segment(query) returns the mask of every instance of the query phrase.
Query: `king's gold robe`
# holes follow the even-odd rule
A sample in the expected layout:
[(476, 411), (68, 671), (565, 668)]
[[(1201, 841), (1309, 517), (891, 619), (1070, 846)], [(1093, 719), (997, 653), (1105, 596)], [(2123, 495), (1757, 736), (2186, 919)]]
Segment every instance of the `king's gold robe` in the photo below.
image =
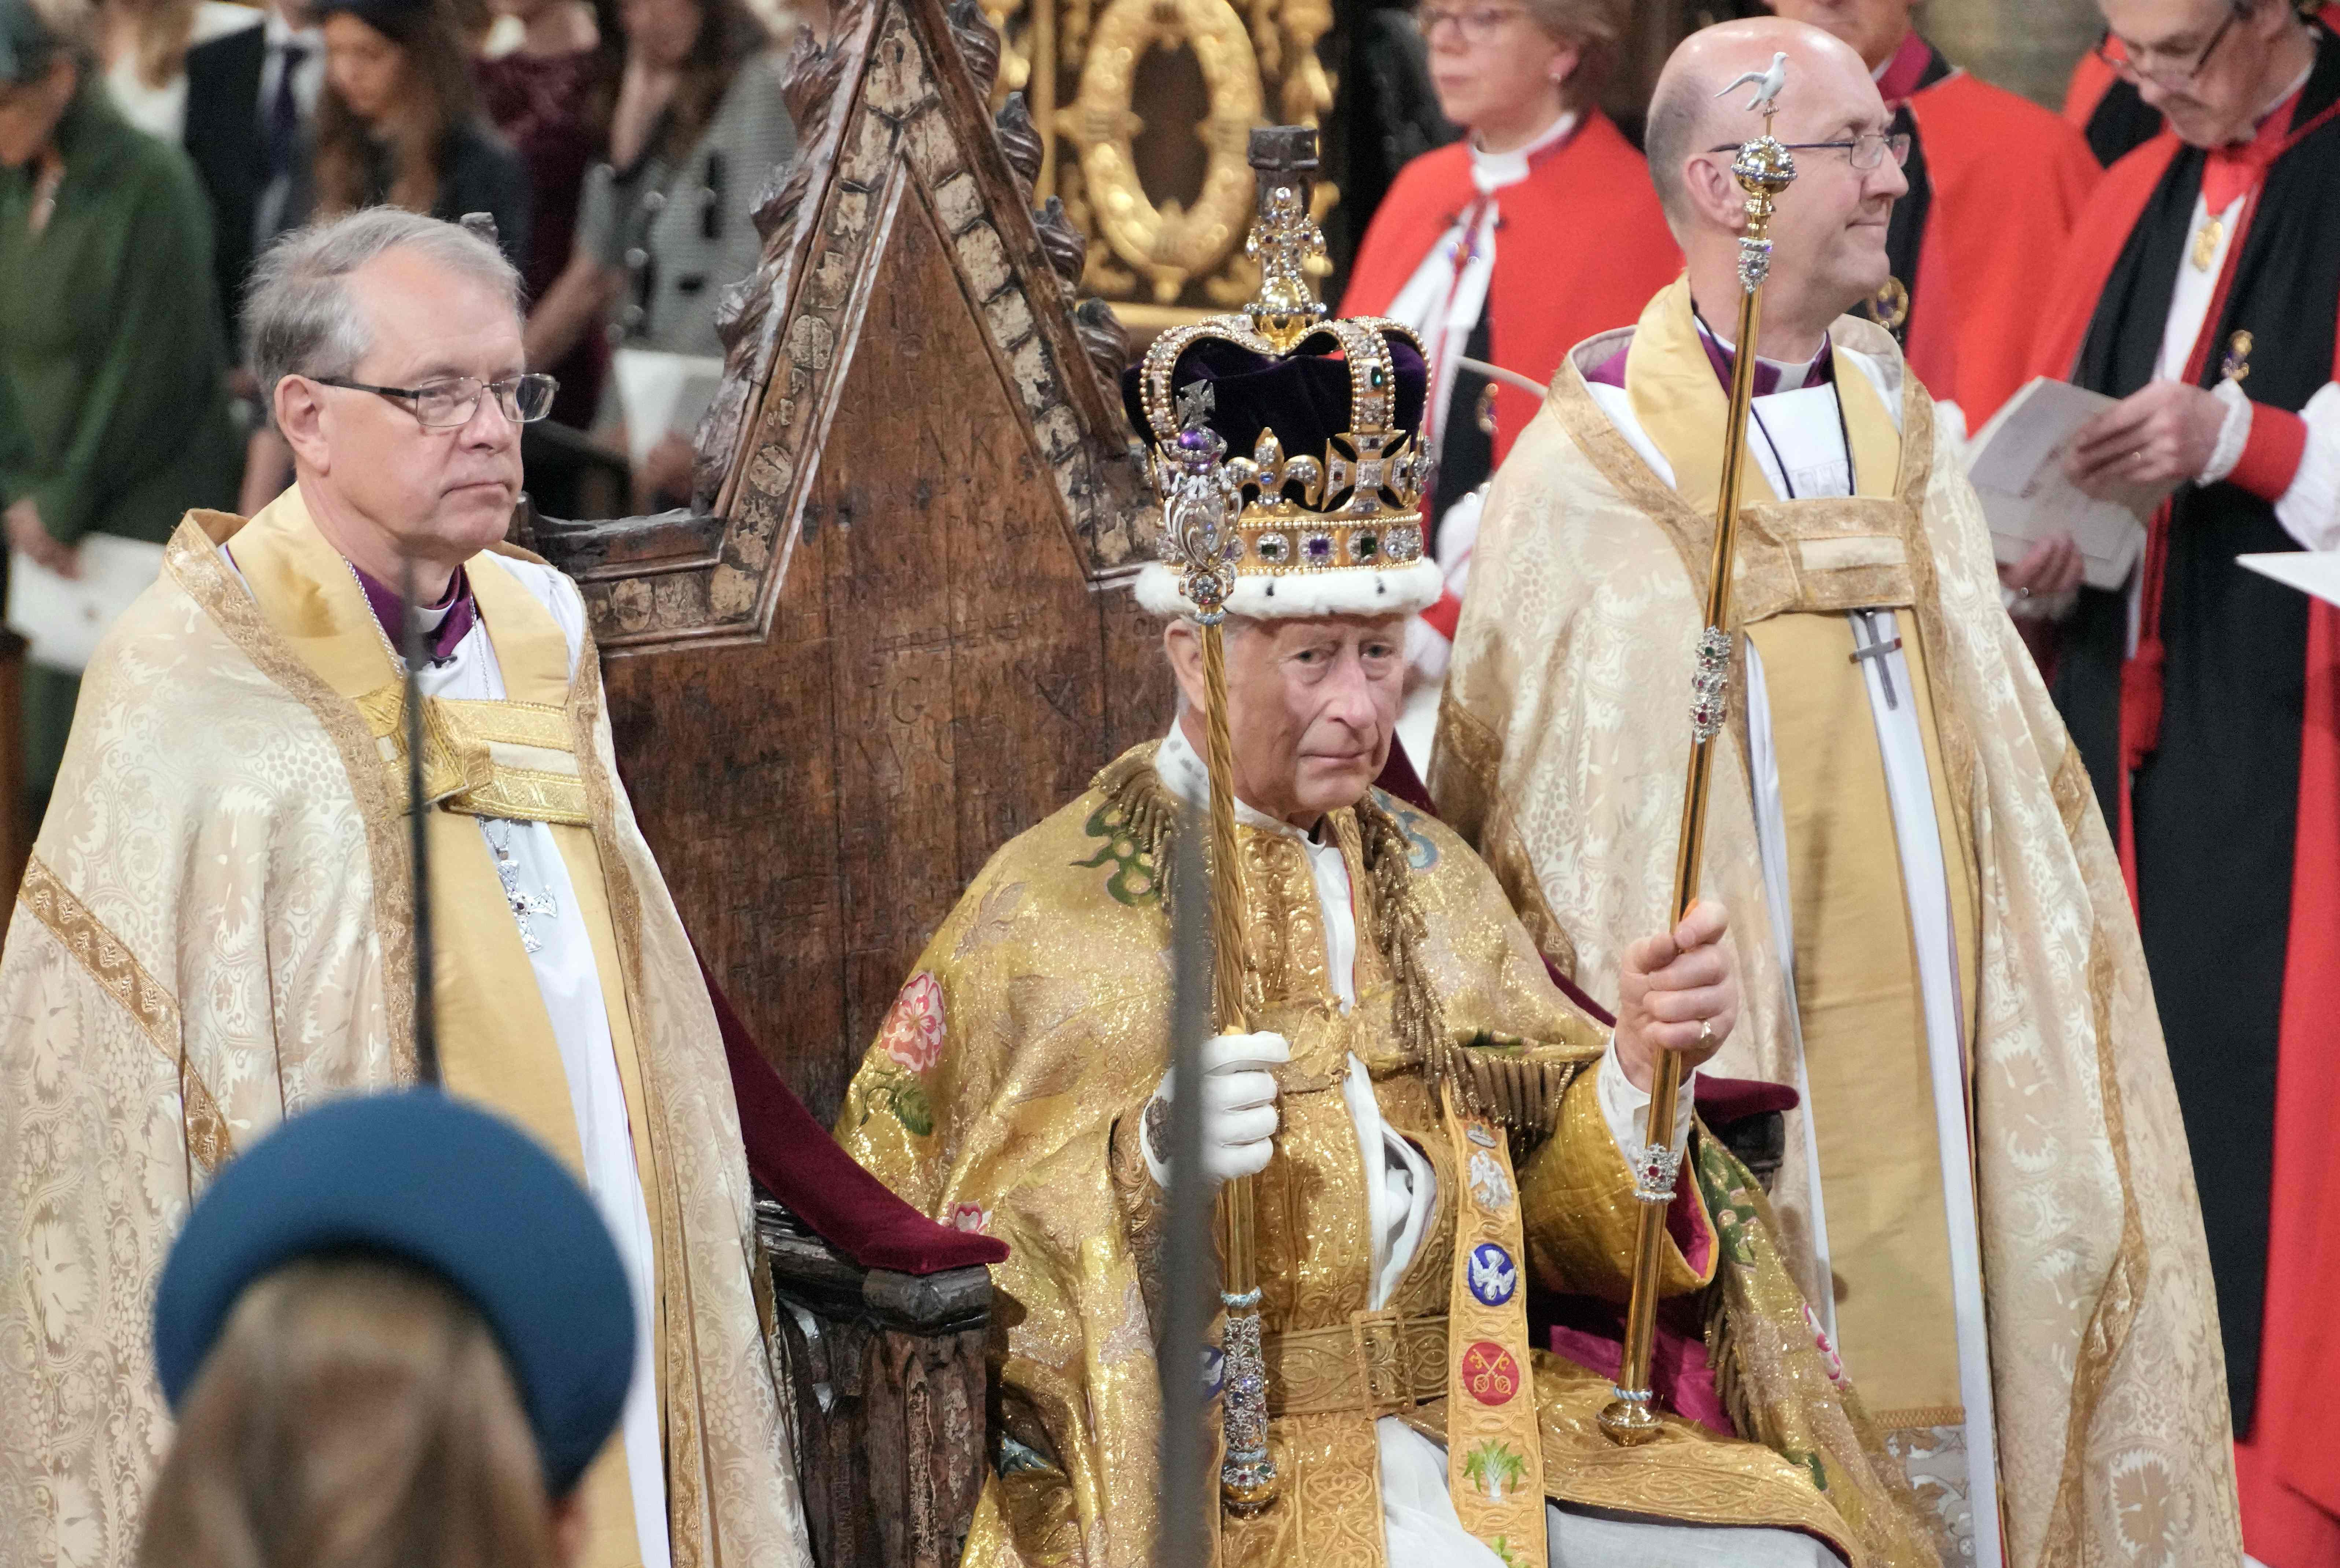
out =
[[(2234, 1562), (2240, 1553), (2216, 1311), (2188, 1155), (2134, 922), (2085, 770), (2000, 603), (1987, 528), (1950, 432), (1882, 330), (1846, 317), (1831, 331), (1835, 381), (1855, 495), (1776, 499), (1751, 459), (1739, 538), (1734, 628), (1760, 656), (1778, 794), (1784, 889), (1767, 886), (1744, 654), (1737, 656), (1707, 814), (1703, 892), (1729, 907), (1748, 1007), (1717, 1070), (1810, 1087), (1776, 1194), (1799, 1277), (1835, 1297), (1846, 1364), (1923, 1473), (1933, 1433), (1960, 1430), (1940, 1143), (1914, 934), (1878, 736), (1847, 611), (1894, 612), (1939, 842), (1965, 1102), (1949, 1108), (1973, 1175), (2000, 1507), (2011, 1563)], [(1597, 994), (1615, 984), (1622, 935), (1663, 922), (1681, 819), (1687, 700), (1701, 621), (1727, 406), (1678, 282), (1652, 301), (1637, 327), (1578, 347), (1492, 489), (1448, 677), (1431, 784), (1443, 812), (1487, 858), (1544, 949)], [(1671, 469), (1662, 478), (1604, 409), (1586, 378), (1622, 350), (1634, 431)], [(1833, 1280), (1816, 1277), (1805, 1139), (1815, 1127)], [(1793, 960), (1781, 961), (1771, 897), (1788, 907)]]
[[(1510, 1208), (1509, 1149), (1518, 1149), (1516, 1234), (1538, 1287), (1622, 1301), (1636, 1215), (1630, 1174), (1600, 1109), (1593, 1079), (1604, 1036), (1560, 996), (1487, 868), (1443, 826), (1376, 796), (1324, 822), (1345, 863), (1356, 912), (1355, 1006), (1344, 1010), (1328, 976), (1325, 935), (1306, 851), (1291, 834), (1238, 828), (1249, 918), (1254, 1026), (1288, 1038), (1274, 1158), (1254, 1185), (1272, 1440), (1285, 1495), (1258, 1524), (1222, 1524), (1221, 1562), (1383, 1568), (1375, 1419), (1391, 1414), (1451, 1446), (1479, 1436), (1482, 1412), (1449, 1396), (1450, 1327), (1472, 1312), (1458, 1274), (1488, 1226), (1487, 1190)], [(933, 938), (850, 1087), (838, 1133), (858, 1159), (927, 1214), (1006, 1239), (994, 1346), (1006, 1436), (967, 1548), (968, 1568), (1024, 1562), (1137, 1568), (1152, 1563), (1157, 1528), (1161, 1196), (1141, 1149), (1143, 1109), (1165, 1070), (1171, 1009), (1169, 934), (1163, 885), (1175, 811), (1145, 745), (1109, 765), (1087, 793), (998, 852)], [(1522, 1340), (1531, 1368), (1533, 1541), (1511, 1540), (1515, 1560), (1541, 1563), (1543, 1497), (1658, 1521), (1801, 1529), (1859, 1563), (1930, 1564), (1933, 1552), (1851, 1390), (1832, 1378), (1794, 1286), (1770, 1245), (1760, 1192), (1701, 1131), (1678, 1202), (1695, 1257), (1671, 1245), (1663, 1267), (1669, 1294), (1700, 1293), (1742, 1442), (1669, 1416), (1662, 1442), (1632, 1451), (1611, 1447), (1593, 1425), (1608, 1381)], [(1418, 1147), (1435, 1170), (1436, 1211), (1383, 1309), (1369, 1310), (1372, 1244), (1359, 1137), (1343, 1093), (1352, 1056), (1365, 1066), (1383, 1122)], [(1456, 1052), (1446, 1059), (1522, 1131), (1499, 1152), (1484, 1124), (1445, 1116), (1409, 1019), (1428, 1012)], [(1449, 1461), (1457, 1476), (1472, 1470), (1476, 1443)]]
[[(189, 1204), (223, 1164), (286, 1115), (346, 1092), (414, 1081), (413, 934), (401, 681), (357, 580), (311, 524), (295, 488), (253, 519), (192, 512), (168, 544), (163, 575), (110, 631), (85, 676), (71, 743), (0, 953), (0, 1568), (114, 1568), (134, 1559), (144, 1497), (171, 1435), (152, 1366), (150, 1319), (156, 1276)], [(545, 1008), (476, 821), (481, 814), (550, 823), (595, 951), (656, 1253), (657, 1368), (673, 1563), (804, 1564), (803, 1518), (759, 1310), (749, 1190), (725, 1054), (695, 958), (618, 779), (590, 634), (573, 661), (559, 626), (498, 557), (523, 557), (499, 547), (468, 566), (509, 700), (426, 704), (425, 783), (431, 814), (439, 1047), (446, 1087), (506, 1114), (579, 1169), (579, 1129)], [(620, 1446), (614, 1439), (583, 1483), (592, 1568), (640, 1562)]]

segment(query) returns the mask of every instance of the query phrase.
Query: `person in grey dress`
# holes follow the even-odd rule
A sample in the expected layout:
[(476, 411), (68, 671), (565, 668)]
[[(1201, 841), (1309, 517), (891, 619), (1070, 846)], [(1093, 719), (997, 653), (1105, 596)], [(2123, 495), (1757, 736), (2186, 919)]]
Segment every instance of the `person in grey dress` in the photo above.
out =
[[(762, 246), (750, 217), (761, 191), (796, 155), (796, 133), (781, 94), (779, 64), (761, 28), (739, 0), (624, 0), (625, 63), (610, 133), (610, 161), (588, 173), (571, 260), (530, 316), (527, 346), (531, 365), (553, 362), (589, 330), (607, 330), (614, 345), (710, 358), (722, 352), (713, 322), (722, 291), (754, 270)], [(640, 503), (687, 492), (690, 452), (682, 435), (670, 432), (652, 448), (635, 477)]]

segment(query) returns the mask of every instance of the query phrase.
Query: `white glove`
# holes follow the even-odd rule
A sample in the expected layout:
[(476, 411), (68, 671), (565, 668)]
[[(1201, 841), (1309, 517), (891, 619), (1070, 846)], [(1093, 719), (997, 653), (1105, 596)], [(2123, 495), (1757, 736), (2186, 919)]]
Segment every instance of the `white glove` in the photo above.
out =
[[(1290, 1061), (1289, 1042), (1278, 1033), (1260, 1032), (1214, 1036), (1202, 1047), (1202, 1167), (1214, 1183), (1258, 1173), (1269, 1161), (1279, 1120), (1276, 1080), (1266, 1069)], [(1166, 1146), (1173, 1078), (1166, 1073), (1145, 1109), (1141, 1144), (1148, 1169), (1156, 1182), (1167, 1187), (1170, 1173), (1160, 1146)]]

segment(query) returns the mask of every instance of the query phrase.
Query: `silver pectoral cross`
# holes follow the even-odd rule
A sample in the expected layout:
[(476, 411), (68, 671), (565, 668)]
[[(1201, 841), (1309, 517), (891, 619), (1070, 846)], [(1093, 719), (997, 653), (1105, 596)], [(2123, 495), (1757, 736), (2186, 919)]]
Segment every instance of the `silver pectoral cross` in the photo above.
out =
[(1887, 708), (1890, 711), (1898, 708), (1898, 701), (1887, 656), (1903, 646), (1900, 637), (1881, 638), (1875, 618), (1879, 612), (1871, 610), (1851, 611), (1849, 617), (1854, 630), (1856, 650), (1849, 657), (1857, 665), (1865, 660), (1873, 661), (1881, 684)]
[(498, 837), (492, 831), (488, 833), (498, 876), (521, 939), (524, 950), (531, 955), (542, 950), (543, 942), (531, 923), (531, 916), (551, 918), (558, 914), (557, 903), (550, 894), (524, 892), (519, 885), (519, 864), (511, 846), (509, 825), (503, 824), (503, 836)]

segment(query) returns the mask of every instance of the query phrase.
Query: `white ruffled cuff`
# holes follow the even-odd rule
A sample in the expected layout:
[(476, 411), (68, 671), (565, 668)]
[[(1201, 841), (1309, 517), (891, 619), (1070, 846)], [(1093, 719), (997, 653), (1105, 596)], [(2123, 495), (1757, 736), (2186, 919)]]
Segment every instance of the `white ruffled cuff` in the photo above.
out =
[(2225, 407), (2225, 413), (2210, 458), (2197, 477), (2197, 482), (2205, 486), (2220, 482), (2230, 475), (2244, 454), (2251, 432), (2253, 406), (2236, 381), (2222, 379), (2211, 392)]
[[(1651, 1095), (1633, 1085), (1622, 1068), (1612, 1035), (1596, 1073), (1596, 1090), (1603, 1117), (1616, 1144), (1630, 1165), (1642, 1144)], [(1677, 1098), (1671, 1146), (1678, 1150), (1684, 1148), (1691, 1122), (1696, 1069), (1684, 1076)]]

